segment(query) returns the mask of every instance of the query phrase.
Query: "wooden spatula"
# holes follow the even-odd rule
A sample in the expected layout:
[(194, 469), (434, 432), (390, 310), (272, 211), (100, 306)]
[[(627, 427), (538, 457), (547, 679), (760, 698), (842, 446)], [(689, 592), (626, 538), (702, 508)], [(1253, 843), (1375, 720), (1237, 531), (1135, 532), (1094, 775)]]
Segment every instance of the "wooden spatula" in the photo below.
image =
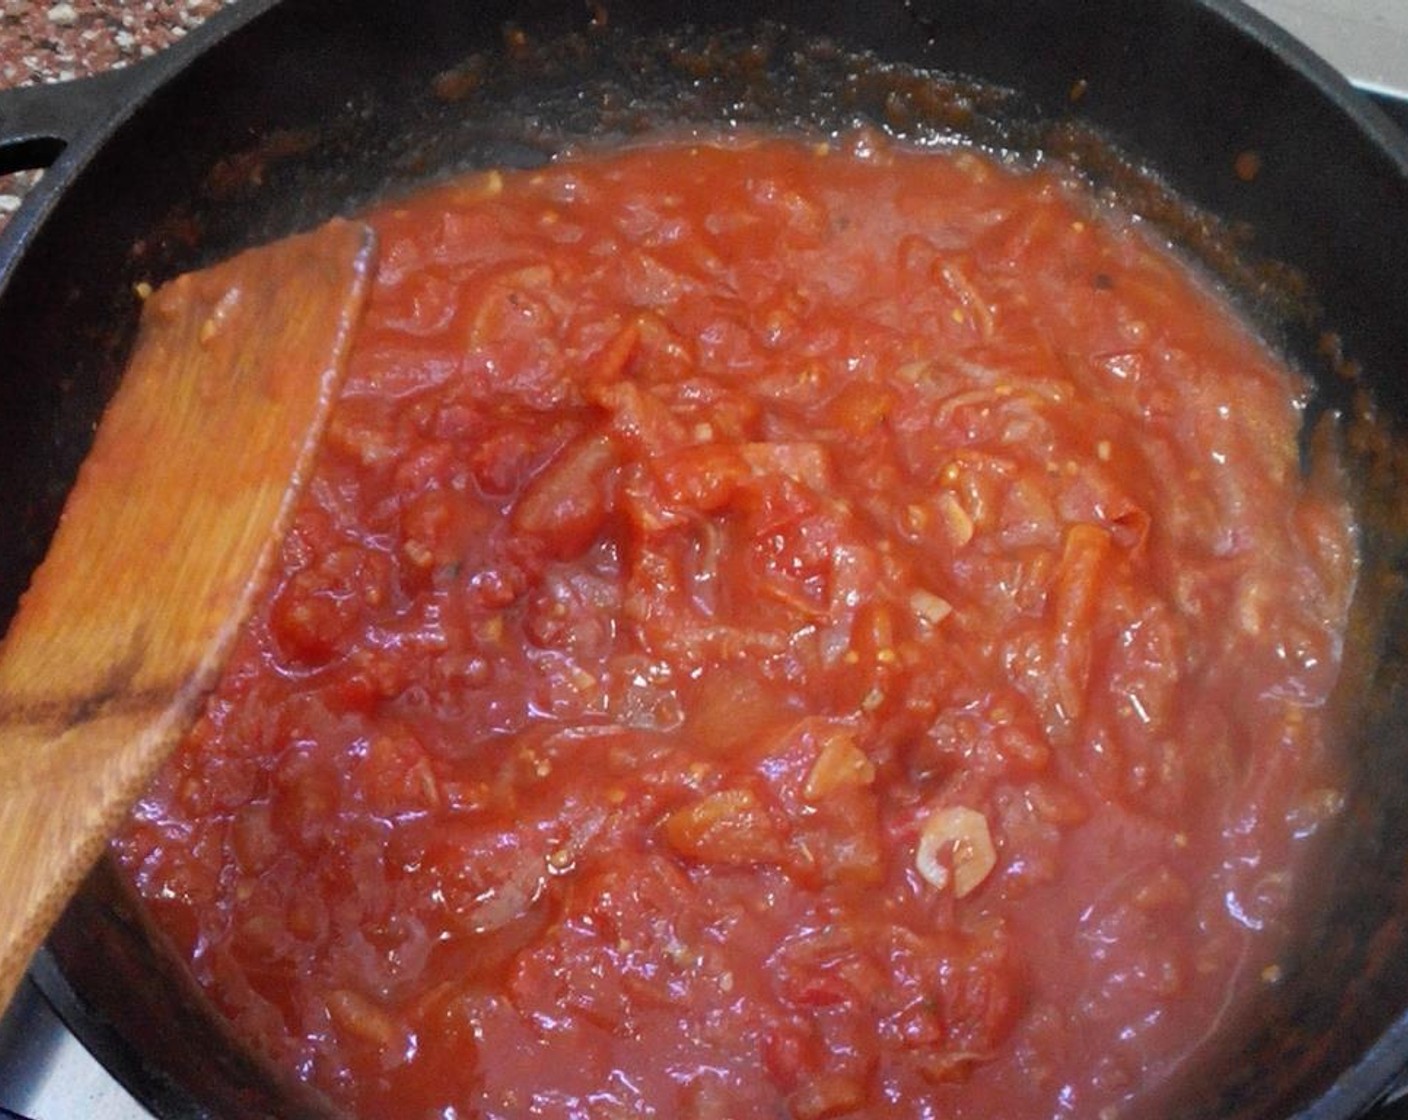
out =
[(273, 559), (345, 366), (348, 344), (369, 284), (374, 246), (369, 228), (340, 220), (313, 232), (244, 253), (216, 267), (175, 279), (147, 299), (134, 356), (101, 422), (50, 548), (0, 647), (0, 1010), (7, 1004), (35, 948), (123, 815), (194, 718)]

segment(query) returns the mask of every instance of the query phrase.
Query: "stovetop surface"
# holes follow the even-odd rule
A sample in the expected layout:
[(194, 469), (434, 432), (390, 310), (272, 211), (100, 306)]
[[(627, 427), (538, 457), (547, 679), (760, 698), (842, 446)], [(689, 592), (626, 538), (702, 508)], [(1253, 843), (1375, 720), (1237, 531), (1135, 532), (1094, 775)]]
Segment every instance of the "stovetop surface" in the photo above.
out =
[(1363, 88), (1408, 96), (1408, 4), (1402, 0), (1244, 0), (1248, 4), (1279, 23)]
[[(151, 1120), (150, 1114), (128, 1095), (65, 1028), (32, 980), (26, 980), (7, 1013), (0, 1020), (0, 1117), (18, 1117), (22, 1120)], [(1246, 0), (1288, 30), (1342, 72), (1408, 131), (1408, 0)], [(1373, 1120), (1408, 1120), (1407, 1093), (1375, 1111)]]

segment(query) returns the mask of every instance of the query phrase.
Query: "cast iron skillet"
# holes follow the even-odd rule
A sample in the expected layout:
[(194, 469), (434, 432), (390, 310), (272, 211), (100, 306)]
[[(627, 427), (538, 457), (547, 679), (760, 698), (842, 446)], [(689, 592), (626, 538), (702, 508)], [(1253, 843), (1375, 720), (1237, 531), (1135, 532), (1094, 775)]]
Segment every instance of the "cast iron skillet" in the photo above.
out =
[[(1122, 190), (1231, 287), (1239, 302), (1320, 386), (1315, 407), (1357, 413), (1369, 399), (1383, 422), (1355, 429), (1355, 476), (1364, 501), (1366, 569), (1340, 705), (1349, 726), (1349, 806), (1298, 901), (1284, 982), (1263, 992), (1200, 1051), (1181, 1090), (1141, 1116), (1343, 1119), (1371, 1105), (1408, 1061), (1408, 703), (1399, 430), (1408, 422), (1408, 282), (1408, 145), (1383, 116), (1289, 38), (1232, 0), (484, 0), (243, 0), (175, 50), (63, 100), (29, 93), (0, 107), (0, 171), (52, 160), (52, 168), (0, 240), (0, 619), (4, 619), (43, 549), (98, 412), (120, 370), (136, 316), (132, 289), (462, 166), (539, 163), (576, 135), (635, 135), (658, 120), (807, 122), (827, 128), (866, 113), (904, 132), (965, 132), (992, 146), (1052, 148)], [(319, 1107), (237, 1052), (162, 958), (104, 865), (55, 932), (37, 973), (76, 1028), (161, 1117), (316, 1115)], [(881, 63), (918, 65), (985, 82), (916, 87)], [(683, 39), (661, 38), (687, 22), (696, 30)], [(1132, 158), (1114, 161), (1106, 139)]]

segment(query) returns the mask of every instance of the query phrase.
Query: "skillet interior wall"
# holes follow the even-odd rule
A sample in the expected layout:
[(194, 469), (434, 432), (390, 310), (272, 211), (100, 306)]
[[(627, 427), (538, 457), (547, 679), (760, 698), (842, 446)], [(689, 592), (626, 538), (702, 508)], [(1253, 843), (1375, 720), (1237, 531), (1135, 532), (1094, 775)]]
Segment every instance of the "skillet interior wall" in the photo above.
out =
[[(530, 164), (547, 158), (565, 136), (605, 127), (629, 134), (648, 117), (630, 91), (719, 123), (764, 110), (834, 124), (857, 107), (802, 85), (782, 107), (754, 89), (712, 84), (708, 73), (664, 66), (658, 50), (627, 58), (536, 52), (532, 44), (566, 35), (661, 31), (686, 21), (717, 31), (758, 16), (829, 36), (842, 46), (1022, 90), (1014, 99), (955, 87), (924, 110), (939, 127), (963, 127), (989, 143), (1022, 147), (1046, 135), (1046, 124), (1080, 115), (1244, 237), (1254, 255), (1287, 262), (1314, 283), (1318, 312), (1283, 318), (1284, 301), (1249, 272), (1245, 303), (1322, 384), (1330, 404), (1343, 408), (1351, 395), (1318, 346), (1324, 323), (1336, 325), (1387, 416), (1408, 415), (1408, 393), (1396, 365), (1408, 351), (1408, 316), (1399, 269), (1408, 256), (1408, 207), (1402, 160), (1362, 141), (1324, 93), (1198, 4), (1133, 0), (850, 4), (621, 1), (592, 8), (573, 1), (463, 5), (422, 0), (391, 6), (363, 0), (286, 0), (152, 95), (65, 195), (0, 297), (0, 489), (7, 507), (0, 547), (0, 612), (6, 616), (42, 549), (101, 404), (120, 370), (137, 314), (130, 288), (309, 224), (444, 171), (495, 162)], [(1346, 1067), (1399, 1013), (1408, 978), (1402, 862), (1408, 806), (1398, 686), (1403, 657), (1369, 624), (1362, 681), (1374, 697), (1355, 739), (1360, 778), (1329, 874), (1332, 896), (1306, 901), (1299, 951), (1317, 965), (1268, 995), (1230, 1049), (1212, 1050), (1200, 1095), (1170, 1107), (1179, 1115), (1283, 1116), (1326, 1087), (1323, 1070)], [(1397, 514), (1389, 510), (1388, 525), (1370, 533), (1376, 571), (1398, 572)], [(1256, 151), (1262, 171), (1248, 183), (1233, 172), (1239, 153)], [(1367, 611), (1377, 623), (1401, 608), (1390, 595)], [(580, 96), (578, 86), (591, 66), (600, 69), (593, 96)], [(527, 36), (499, 64), (510, 24)], [(885, 99), (853, 85), (850, 90), (885, 116)]]

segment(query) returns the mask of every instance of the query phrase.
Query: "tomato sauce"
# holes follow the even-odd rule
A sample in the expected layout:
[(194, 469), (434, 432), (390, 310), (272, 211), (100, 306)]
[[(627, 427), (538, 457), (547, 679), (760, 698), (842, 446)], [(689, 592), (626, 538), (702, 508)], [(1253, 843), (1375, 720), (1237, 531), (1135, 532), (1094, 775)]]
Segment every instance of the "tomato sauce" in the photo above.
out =
[(667, 143), (457, 181), (379, 210), (380, 271), (324, 451), (267, 595), (199, 724), (140, 805), (115, 850), (154, 916), (244, 1038), (354, 1115), (371, 1118), (1030, 1118), (1126, 1115), (1217, 1026), (1237, 991), (1277, 981), (1276, 942), (1301, 850), (1338, 803), (1325, 714), (1355, 572), (1355, 538), (1331, 468), (1305, 474), (1298, 459), (1306, 389), (1179, 261), (1051, 169), (1018, 168), (970, 150), (914, 151), (861, 132), (826, 145), (766, 136)]

